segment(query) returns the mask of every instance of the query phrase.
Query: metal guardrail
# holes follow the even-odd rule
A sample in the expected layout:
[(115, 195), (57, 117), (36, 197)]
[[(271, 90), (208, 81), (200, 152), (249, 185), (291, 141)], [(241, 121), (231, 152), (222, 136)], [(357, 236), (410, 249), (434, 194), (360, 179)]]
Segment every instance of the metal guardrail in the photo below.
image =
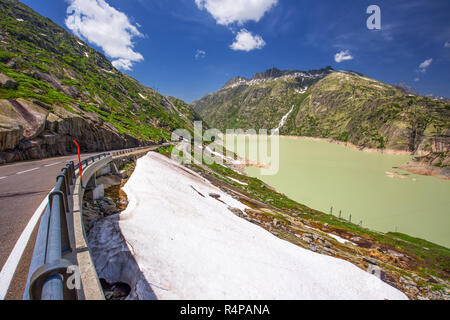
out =
[(88, 158), (75, 165), (73, 161), (66, 166), (57, 177), (55, 187), (48, 197), (48, 203), (41, 220), (28, 276), (27, 291), (24, 296), (31, 300), (77, 300), (77, 293), (76, 289), (70, 290), (66, 284), (70, 276), (68, 268), (74, 265), (71, 259), (75, 249), (75, 245), (71, 238), (70, 234), (74, 232), (73, 222), (69, 196), (73, 195), (72, 194), (77, 177), (76, 171), (79, 170), (80, 164), (82, 170), (91, 164), (107, 156), (117, 156), (143, 149), (148, 147), (139, 147), (105, 153)]

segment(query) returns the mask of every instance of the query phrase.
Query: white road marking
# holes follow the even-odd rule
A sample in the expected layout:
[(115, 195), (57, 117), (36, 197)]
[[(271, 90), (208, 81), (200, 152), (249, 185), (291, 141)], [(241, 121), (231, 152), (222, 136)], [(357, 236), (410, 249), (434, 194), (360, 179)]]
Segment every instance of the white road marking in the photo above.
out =
[(23, 171), (22, 171), (15, 174), (19, 175), (33, 171), (40, 169), (38, 166), (37, 168), (35, 168)]
[(8, 177), (0, 177), (0, 180), (2, 180)]
[(48, 164), (43, 167), (49, 167), (59, 164), (63, 163), (61, 162), (56, 162), (58, 163)]
[(9, 256), (0, 273), (0, 300), (4, 300), (7, 293), (15, 272), (21, 259), (27, 245), (30, 239), (32, 233), (45, 209), (47, 205), (48, 201), (47, 197), (46, 197), (35, 212), (19, 238)]

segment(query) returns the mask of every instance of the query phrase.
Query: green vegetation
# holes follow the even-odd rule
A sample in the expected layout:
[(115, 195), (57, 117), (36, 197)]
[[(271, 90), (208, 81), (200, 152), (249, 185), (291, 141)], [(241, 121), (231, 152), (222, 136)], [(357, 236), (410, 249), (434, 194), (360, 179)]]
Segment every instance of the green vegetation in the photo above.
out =
[(144, 141), (158, 141), (170, 139), (171, 133), (174, 129), (192, 127), (191, 121), (198, 117), (188, 105), (179, 99), (173, 99), (178, 109), (177, 111), (171, 109), (166, 103), (167, 99), (152, 89), (144, 86), (135, 80), (115, 69), (104, 55), (83, 44), (83, 42), (48, 19), (41, 16), (20, 2), (11, 0), (0, 1), (0, 72), (15, 80), (18, 84), (17, 90), (0, 88), (0, 99), (16, 99), (21, 98), (42, 103), (50, 107), (58, 105), (75, 114), (84, 117), (89, 113), (95, 113), (104, 121), (115, 127), (121, 135), (129, 135)]
[[(420, 96), (410, 96), (397, 88), (351, 72), (323, 72), (323, 77), (315, 80), (301, 76), (288, 78), (270, 79), (257, 83), (228, 86), (193, 103), (193, 107), (211, 126), (219, 128), (266, 129), (276, 128), (282, 118), (294, 104), (294, 109), (281, 129), (279, 134), (327, 138), (352, 143), (360, 147), (414, 151), (430, 151), (433, 139), (437, 136), (447, 136), (450, 129), (450, 104)], [(259, 79), (274, 73), (269, 70), (263, 74), (257, 74)], [(305, 87), (306, 79), (309, 87), (302, 95), (300, 90)]]

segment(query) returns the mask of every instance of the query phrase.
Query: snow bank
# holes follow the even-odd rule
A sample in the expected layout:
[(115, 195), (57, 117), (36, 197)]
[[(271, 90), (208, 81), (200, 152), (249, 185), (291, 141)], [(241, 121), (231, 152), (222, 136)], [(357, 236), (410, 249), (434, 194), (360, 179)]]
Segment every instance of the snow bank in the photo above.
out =
[(337, 240), (339, 242), (343, 244), (348, 243), (350, 243), (356, 246), (358, 245), (353, 242), (348, 240), (341, 237), (340, 236), (329, 233), (328, 235), (333, 238)]
[[(407, 299), (404, 294), (348, 262), (312, 252), (280, 239), (263, 229), (233, 214), (228, 207), (245, 210), (246, 206), (221, 191), (199, 175), (158, 154), (152, 152), (138, 160), (136, 169), (124, 189), (130, 200), (128, 208), (121, 216), (118, 226), (142, 273), (135, 276), (145, 279), (146, 283), (133, 284), (133, 295), (140, 298), (154, 296), (160, 299), (353, 299)], [(96, 224), (96, 230), (111, 229), (110, 225), (115, 218), (110, 217)], [(104, 263), (110, 251), (107, 245), (103, 248), (92, 238), (97, 251), (102, 251)], [(96, 236), (107, 244), (112, 236), (100, 233)], [(152, 293), (146, 294), (144, 285), (150, 284)], [(220, 198), (215, 200), (209, 193), (219, 194)], [(113, 258), (111, 264), (118, 263)], [(103, 264), (101, 270), (108, 269)], [(123, 250), (115, 248), (115, 252)]]

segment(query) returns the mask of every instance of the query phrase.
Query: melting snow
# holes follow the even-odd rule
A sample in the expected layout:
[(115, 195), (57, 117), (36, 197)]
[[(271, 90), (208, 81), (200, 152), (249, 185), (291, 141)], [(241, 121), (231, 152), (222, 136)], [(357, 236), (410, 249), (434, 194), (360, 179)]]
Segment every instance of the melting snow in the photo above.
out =
[[(119, 224), (120, 230), (142, 273), (136, 272), (137, 284), (133, 289), (135, 296), (142, 297), (154, 296), (159, 299), (341, 299), (407, 299), (404, 294), (375, 277), (346, 261), (315, 253), (280, 239), (258, 226), (238, 217), (229, 211), (228, 207), (245, 210), (246, 206), (220, 190), (199, 175), (161, 155), (152, 152), (138, 160), (135, 171), (124, 188), (130, 201), (127, 209), (121, 216)], [(97, 242), (96, 250), (101, 253), (103, 263), (118, 264), (112, 257), (122, 249), (107, 247), (101, 248)], [(106, 229), (113, 216), (100, 221), (96, 226), (97, 230), (102, 230), (102, 224)], [(105, 230), (105, 236), (97, 235), (99, 239), (109, 240)], [(211, 197), (210, 192), (221, 196), (217, 200)], [(147, 295), (144, 291), (150, 285), (152, 293)], [(100, 277), (106, 266), (102, 264), (99, 270)]]
[(248, 184), (238, 180), (231, 177), (227, 176), (227, 180), (228, 179), (242, 185), (247, 186), (248, 186)]
[(350, 243), (356, 246), (358, 245), (354, 243), (341, 237), (330, 233), (330, 234), (327, 235), (335, 239), (339, 242), (344, 244), (346, 243)]
[(300, 89), (302, 90), (294, 89), (296, 93), (300, 94), (304, 94), (308, 88), (309, 87), (304, 87), (306, 88)]

